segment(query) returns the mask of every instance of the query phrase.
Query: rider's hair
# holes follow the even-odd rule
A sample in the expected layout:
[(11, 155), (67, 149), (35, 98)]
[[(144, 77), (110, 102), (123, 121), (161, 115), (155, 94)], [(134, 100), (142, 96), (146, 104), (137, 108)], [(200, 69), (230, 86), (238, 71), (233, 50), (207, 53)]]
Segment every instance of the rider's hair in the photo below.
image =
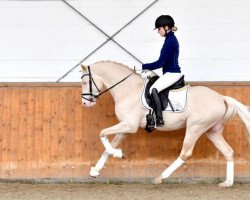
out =
[(173, 26), (171, 30), (174, 32), (175, 32), (179, 29), (175, 26), (174, 27)]

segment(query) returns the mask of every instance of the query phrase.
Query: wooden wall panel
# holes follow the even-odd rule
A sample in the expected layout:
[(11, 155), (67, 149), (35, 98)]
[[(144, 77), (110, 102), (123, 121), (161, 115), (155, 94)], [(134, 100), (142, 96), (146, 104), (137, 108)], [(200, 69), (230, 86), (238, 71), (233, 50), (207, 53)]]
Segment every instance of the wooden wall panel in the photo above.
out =
[[(104, 150), (99, 139), (99, 134), (102, 129), (118, 123), (114, 112), (114, 103), (110, 94), (106, 94), (99, 99), (97, 105), (91, 108), (81, 107), (81, 88), (77, 83), (59, 84), (9, 84), (0, 84), (0, 178), (6, 179), (67, 178), (87, 178), (90, 167), (94, 165), (100, 157)], [(125, 151), (126, 160), (109, 158), (106, 167), (101, 171), (101, 176), (112, 178), (146, 178), (155, 176), (162, 172), (179, 154), (182, 146), (185, 130), (166, 132), (156, 132), (149, 134), (140, 128), (137, 135), (131, 135), (125, 139), (120, 147)], [(216, 178), (225, 176), (225, 160), (206, 137), (202, 136), (197, 142), (192, 157), (171, 177), (188, 178)], [(225, 138), (235, 151), (235, 177), (250, 177), (250, 144), (245, 140), (241, 121), (237, 117), (227, 125), (224, 132)], [(222, 94), (233, 97), (250, 106), (250, 83), (192, 83), (192, 85), (206, 85)]]
[[(16, 177), (18, 173), (17, 172), (18, 164), (17, 160), (18, 152), (18, 147), (19, 123), (19, 119), (18, 121), (19, 115), (18, 116), (19, 108), (19, 103), (20, 105), (19, 98), (19, 89), (17, 88), (13, 89), (12, 88), (11, 105), (12, 105), (11, 112), (11, 130), (10, 135), (11, 133), (10, 152), (10, 172), (9, 170), (10, 176)], [(34, 120), (34, 115), (32, 117)], [(31, 133), (34, 134), (34, 133), (35, 132)]]

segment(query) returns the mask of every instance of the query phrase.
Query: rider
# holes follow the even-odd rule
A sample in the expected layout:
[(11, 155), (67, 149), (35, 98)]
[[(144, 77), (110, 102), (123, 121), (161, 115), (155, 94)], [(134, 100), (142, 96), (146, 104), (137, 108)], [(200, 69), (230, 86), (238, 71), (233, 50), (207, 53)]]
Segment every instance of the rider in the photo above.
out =
[(156, 120), (156, 126), (163, 126), (164, 124), (162, 113), (162, 108), (160, 99), (158, 93), (165, 89), (173, 84), (181, 78), (181, 72), (180, 67), (178, 63), (179, 49), (179, 44), (174, 32), (177, 31), (177, 27), (175, 27), (175, 23), (173, 18), (168, 15), (161, 15), (156, 19), (155, 24), (155, 29), (158, 29), (158, 33), (159, 33), (161, 37), (165, 37), (165, 40), (161, 50), (159, 59), (152, 63), (143, 64), (142, 67), (143, 70), (154, 70), (162, 67), (163, 75), (151, 86), (150, 90), (151, 98), (153, 102), (155, 108)]

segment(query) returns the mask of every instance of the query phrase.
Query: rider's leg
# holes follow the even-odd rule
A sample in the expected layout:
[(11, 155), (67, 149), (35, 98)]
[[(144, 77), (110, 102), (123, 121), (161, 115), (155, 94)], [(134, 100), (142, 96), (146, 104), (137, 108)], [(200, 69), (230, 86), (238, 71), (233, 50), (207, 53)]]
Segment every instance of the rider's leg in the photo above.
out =
[(166, 88), (170, 86), (180, 79), (181, 75), (181, 73), (166, 73), (163, 75), (151, 86), (150, 91), (152, 101), (153, 101), (155, 113), (156, 113), (156, 126), (159, 126), (157, 127), (164, 125), (164, 123), (162, 115), (162, 107), (161, 102), (159, 97), (158, 92), (160, 92)]
[(170, 73), (168, 72), (164, 74), (165, 75), (160, 76), (158, 80), (152, 85), (150, 89), (150, 93), (151, 93), (153, 88), (156, 88), (159, 93), (163, 90), (167, 88), (172, 85), (180, 79), (182, 75), (181, 73)]
[(164, 123), (162, 115), (162, 107), (161, 102), (159, 97), (158, 92), (156, 88), (153, 88), (151, 94), (151, 98), (153, 102), (154, 106), (155, 113), (156, 117), (156, 126), (159, 127), (164, 125)]

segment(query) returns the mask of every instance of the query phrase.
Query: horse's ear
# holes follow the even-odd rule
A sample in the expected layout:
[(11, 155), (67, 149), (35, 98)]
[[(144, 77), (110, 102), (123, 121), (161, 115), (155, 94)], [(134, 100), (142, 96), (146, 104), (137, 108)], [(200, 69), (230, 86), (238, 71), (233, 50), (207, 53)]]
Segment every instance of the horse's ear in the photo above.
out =
[(81, 65), (82, 72), (86, 72), (87, 71), (87, 67), (82, 64)]

